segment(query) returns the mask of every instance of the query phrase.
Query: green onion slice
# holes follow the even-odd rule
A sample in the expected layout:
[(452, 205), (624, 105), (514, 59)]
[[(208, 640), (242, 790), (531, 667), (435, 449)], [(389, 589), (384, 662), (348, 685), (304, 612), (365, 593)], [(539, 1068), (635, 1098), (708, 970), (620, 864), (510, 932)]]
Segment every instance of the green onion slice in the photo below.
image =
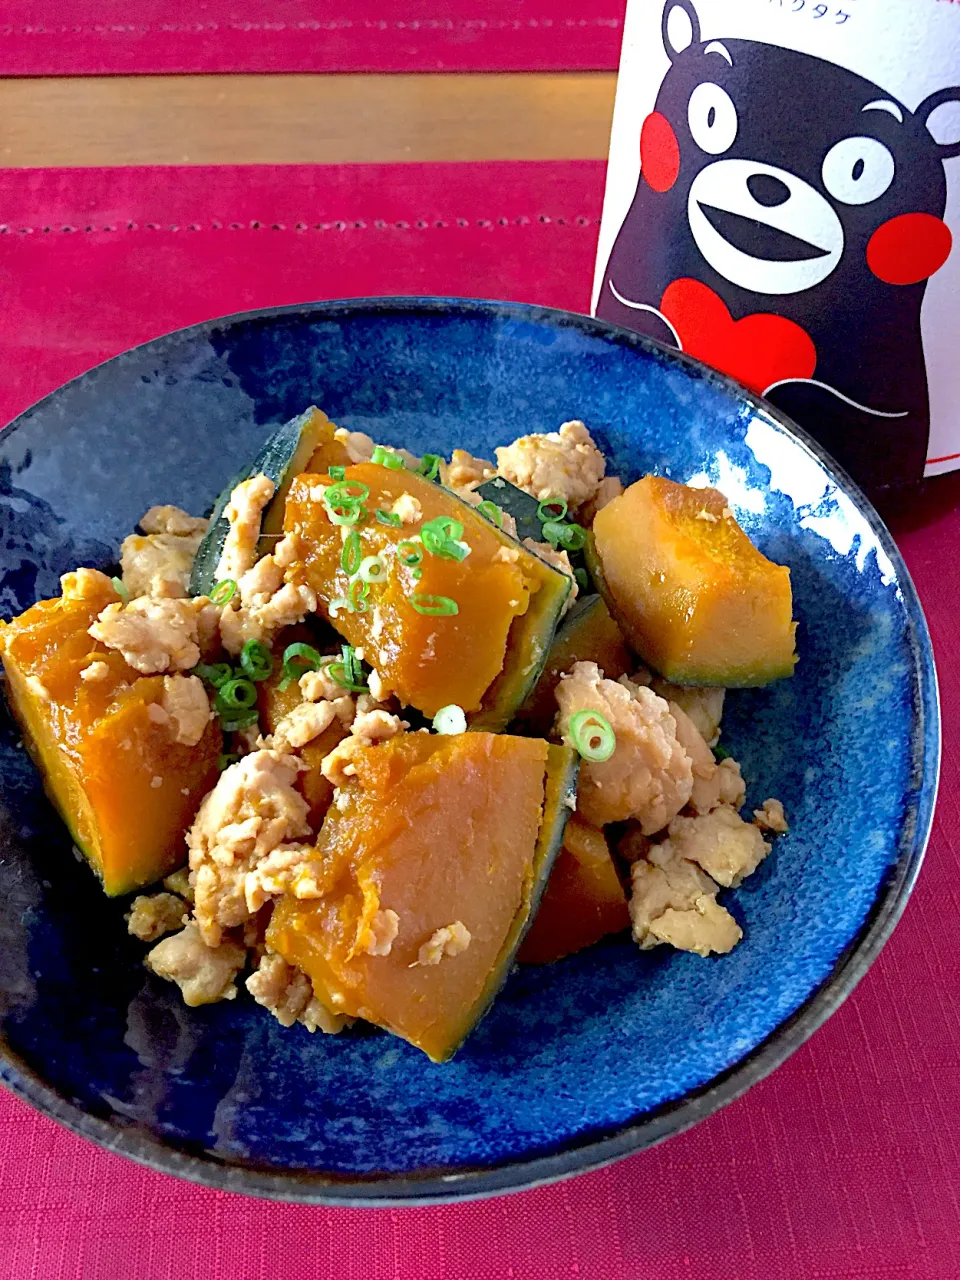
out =
[(341, 555), (341, 568), (351, 577), (359, 570), (363, 557), (360, 536), (356, 529), (351, 529), (345, 539)]
[(260, 641), (251, 639), (245, 643), (240, 655), (240, 666), (249, 679), (256, 682), (265, 681), (273, 672), (273, 659), (267, 646)]
[(404, 468), (404, 463), (402, 458), (394, 451), (384, 446), (376, 445), (371, 458), (372, 463), (394, 470), (399, 470)]
[(234, 713), (222, 716), (220, 722), (223, 732), (233, 732), (244, 729), (257, 722), (258, 718), (257, 708), (247, 710), (238, 710)]
[(283, 653), (282, 670), (283, 677), (277, 689), (282, 692), (293, 683), (298, 681), (308, 671), (319, 670), (323, 663), (323, 659), (317, 650), (308, 644), (299, 642), (287, 646)]
[(490, 500), (483, 500), (478, 504), (477, 509), (478, 512), (497, 526), (502, 529), (503, 521), (503, 513), (500, 507), (495, 503)]
[(353, 526), (363, 522), (367, 514), (366, 508), (359, 504), (338, 508), (328, 508), (328, 516), (332, 523), (339, 526)]
[(426, 480), (433, 480), (437, 477), (443, 458), (439, 455), (429, 453), (425, 453), (417, 470)]
[(458, 614), (459, 610), (457, 603), (448, 597), (439, 595), (419, 594), (415, 593), (408, 597), (408, 601), (416, 611), (424, 615), (435, 616), (452, 616)]
[(571, 523), (563, 526), (565, 531), (563, 541), (563, 545), (568, 551), (575, 552), (582, 550), (586, 544), (587, 540), (587, 531), (580, 525), (575, 523)]
[(257, 701), (257, 691), (252, 681), (242, 677), (234, 676), (218, 688), (214, 704), (215, 709), (220, 715), (229, 714), (241, 710), (248, 710), (254, 707)]
[(328, 474), (333, 480), (338, 482), (344, 480), (346, 467), (342, 466), (335, 466), (328, 466)]
[(345, 479), (335, 483), (327, 488), (324, 495), (324, 502), (329, 506), (336, 508), (343, 508), (363, 503), (369, 495), (369, 486), (359, 481)]
[(381, 508), (377, 508), (375, 514), (377, 521), (384, 525), (392, 527), (400, 527), (402, 522), (400, 516), (393, 512), (385, 510)]
[(419, 567), (416, 567), (411, 570), (411, 575), (414, 579), (419, 581), (422, 577), (423, 570)]
[(112, 577), (111, 582), (116, 592), (120, 597), (124, 605), (130, 602), (130, 595), (128, 589), (119, 577)]
[(199, 664), (194, 668), (192, 673), (208, 683), (215, 689), (219, 688), (234, 676), (234, 669), (228, 663), (220, 663), (212, 665)]
[(353, 692), (362, 693), (369, 691), (353, 646), (343, 645), (341, 651), (341, 660), (330, 662), (327, 668), (328, 673), (335, 682), (345, 689)]
[(586, 531), (579, 524), (562, 523), (555, 521), (546, 521), (542, 527), (544, 540), (556, 548), (558, 546), (570, 552), (579, 551), (585, 546), (587, 536)]
[(421, 563), (423, 559), (423, 550), (418, 544), (410, 540), (404, 540), (397, 544), (396, 553), (402, 564), (411, 568)]
[(568, 505), (565, 499), (559, 498), (548, 498), (539, 502), (537, 510), (537, 518), (541, 521), (562, 521), (568, 513)]
[(616, 745), (616, 736), (609, 722), (604, 715), (596, 711), (584, 710), (574, 714), (569, 721), (569, 732), (574, 746), (583, 759), (592, 762), (602, 762), (608, 760), (614, 752)]
[(469, 545), (461, 541), (463, 534), (463, 524), (449, 517), (439, 516), (421, 526), (420, 535), (425, 549), (435, 556), (462, 561), (470, 552)]
[(574, 571), (574, 576), (579, 588), (583, 591), (587, 590), (589, 586), (589, 579), (586, 570), (581, 567), (577, 567)]
[(239, 753), (225, 753), (218, 756), (217, 767), (219, 772), (223, 772), (233, 764), (239, 761), (241, 757)]
[(342, 611), (355, 612), (354, 608), (349, 599), (344, 596), (339, 596), (331, 599), (327, 609), (332, 619), (336, 618)]
[(365, 612), (367, 608), (367, 599), (370, 593), (370, 584), (359, 577), (352, 581), (348, 594), (348, 599), (353, 611), (358, 612)]
[(387, 566), (381, 555), (377, 554), (365, 557), (360, 563), (357, 571), (361, 580), (366, 583), (373, 584), (381, 582), (385, 578)]
[(715, 760), (719, 763), (726, 759), (731, 758), (731, 753), (724, 747), (718, 744), (718, 745), (712, 748), (712, 750)]
[(438, 734), (445, 735), (461, 734), (466, 732), (467, 726), (465, 714), (462, 708), (455, 703), (441, 708), (433, 719), (432, 723), (434, 731)]
[(237, 582), (232, 579), (224, 579), (217, 583), (214, 587), (209, 597), (210, 602), (218, 606), (224, 605), (230, 601), (234, 596), (237, 590)]

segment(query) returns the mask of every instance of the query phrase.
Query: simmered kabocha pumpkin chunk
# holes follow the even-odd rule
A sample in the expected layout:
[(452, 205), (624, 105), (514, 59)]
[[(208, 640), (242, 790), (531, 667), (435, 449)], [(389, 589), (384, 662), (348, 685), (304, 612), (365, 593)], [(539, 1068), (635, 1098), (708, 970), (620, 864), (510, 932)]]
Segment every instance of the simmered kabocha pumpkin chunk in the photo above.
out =
[(354, 754), (355, 775), (341, 788), (341, 801), (329, 811), (316, 841), (322, 898), (300, 901), (288, 895), (276, 906), (268, 932), (268, 945), (310, 977), (317, 998), (332, 1012), (361, 1017), (405, 1038), (439, 1062), (452, 1054), (488, 1006), (505, 977), (559, 845), (576, 776), (571, 752), (539, 740), (474, 732), (451, 736), (407, 734)]
[[(41, 773), (48, 794), (110, 895), (123, 894), (158, 880), (185, 860), (184, 835), (204, 795), (216, 782), (222, 733), (212, 720), (195, 746), (177, 742), (175, 724), (164, 711), (164, 677), (141, 677), (114, 651), (104, 651), (86, 632), (101, 610), (119, 599), (107, 580), (97, 574), (83, 599), (62, 598), (40, 602), (3, 629), (0, 637), (9, 703), (24, 732), (24, 740)], [(84, 679), (81, 673), (97, 662), (97, 679)]]
[(593, 595), (578, 601), (557, 631), (541, 676), (535, 688), (518, 713), (518, 720), (526, 731), (549, 736), (557, 711), (555, 690), (562, 675), (568, 673), (578, 661), (596, 662), (606, 678), (615, 680), (631, 671), (636, 664), (625, 643), (601, 596)]
[(553, 868), (538, 912), (518, 954), (520, 962), (541, 964), (551, 962), (592, 945), (609, 934), (620, 932), (631, 925), (627, 900), (603, 832), (573, 815), (567, 824), (561, 849)]
[[(539, 674), (569, 589), (569, 579), (529, 552), (448, 491), (414, 473), (372, 463), (349, 466), (335, 489), (329, 475), (306, 474), (293, 481), (287, 503), (285, 529), (299, 534), (304, 555), (299, 572), (316, 593), (320, 610), (377, 671), (382, 683), (403, 703), (432, 716), (443, 706), (457, 704), (471, 717), (472, 727), (497, 730), (505, 726)], [(345, 507), (335, 506), (341, 494), (350, 499)]]
[(675, 684), (754, 687), (792, 674), (795, 661), (790, 569), (771, 562), (752, 544), (731, 513), (724, 495), (714, 489), (694, 489), (662, 477), (646, 476), (598, 512), (587, 549), (589, 566), (629, 644), (646, 662)]

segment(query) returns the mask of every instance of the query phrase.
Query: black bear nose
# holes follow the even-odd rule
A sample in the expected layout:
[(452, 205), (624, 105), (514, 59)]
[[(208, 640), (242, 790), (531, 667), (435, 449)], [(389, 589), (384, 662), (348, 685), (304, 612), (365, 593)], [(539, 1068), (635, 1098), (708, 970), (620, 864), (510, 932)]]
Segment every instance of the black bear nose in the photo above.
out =
[(763, 173), (757, 173), (748, 177), (746, 185), (750, 194), (757, 203), (767, 207), (775, 207), (784, 203), (790, 198), (790, 188), (781, 180), (771, 175)]

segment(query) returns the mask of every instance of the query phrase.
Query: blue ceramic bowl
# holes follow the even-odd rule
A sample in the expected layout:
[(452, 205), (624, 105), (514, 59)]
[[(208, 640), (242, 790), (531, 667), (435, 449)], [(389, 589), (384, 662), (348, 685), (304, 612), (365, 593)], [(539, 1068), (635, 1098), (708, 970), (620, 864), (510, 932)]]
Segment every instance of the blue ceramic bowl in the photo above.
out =
[(22, 1098), (86, 1137), (154, 1167), (216, 1186), (289, 1200), (379, 1204), (474, 1196), (523, 1187), (601, 1165), (693, 1124), (761, 1078), (798, 1046), (850, 992), (890, 933), (917, 874), (931, 820), (940, 750), (935, 670), (925, 621), (900, 556), (872, 508), (809, 439), (729, 380), (633, 334), (578, 316), (515, 305), (444, 300), (372, 300), (265, 311), (196, 326), (125, 353), (54, 392), (0, 435), (0, 614), (8, 617), (58, 590), (58, 575), (79, 564), (110, 566), (120, 541), (150, 504), (169, 501), (201, 513), (273, 425), (316, 401), (338, 422), (387, 443), (446, 453), (458, 444), (487, 457), (495, 444), (581, 416), (605, 450), (613, 472), (630, 481), (648, 471), (716, 484), (763, 552), (792, 568), (800, 661), (793, 680), (729, 695), (723, 741), (742, 762), (752, 804), (774, 794), (785, 802), (792, 828), (745, 886), (724, 896), (746, 935), (732, 955), (705, 959), (615, 939), (555, 965), (516, 971), (493, 1009), (452, 1062), (438, 1067), (403, 1042), (369, 1029), (331, 1037), (283, 1028), (246, 998), (194, 1011), (140, 965), (144, 948), (126, 936), (121, 903), (107, 901), (72, 850), (8, 719), (0, 727), (0, 1076)]

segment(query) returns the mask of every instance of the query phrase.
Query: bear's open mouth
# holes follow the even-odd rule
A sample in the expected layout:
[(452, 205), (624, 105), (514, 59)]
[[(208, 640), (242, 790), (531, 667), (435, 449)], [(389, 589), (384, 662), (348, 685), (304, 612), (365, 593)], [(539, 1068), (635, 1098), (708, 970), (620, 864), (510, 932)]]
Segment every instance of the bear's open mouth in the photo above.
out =
[(736, 249), (755, 258), (777, 262), (799, 262), (824, 257), (829, 251), (763, 222), (707, 204), (702, 201), (697, 201), (698, 206), (715, 231)]

